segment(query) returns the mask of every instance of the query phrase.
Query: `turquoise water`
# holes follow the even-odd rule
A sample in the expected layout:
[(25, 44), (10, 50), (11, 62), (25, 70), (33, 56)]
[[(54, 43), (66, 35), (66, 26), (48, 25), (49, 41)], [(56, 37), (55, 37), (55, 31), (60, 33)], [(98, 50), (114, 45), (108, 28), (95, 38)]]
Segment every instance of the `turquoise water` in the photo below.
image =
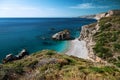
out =
[(61, 52), (65, 50), (66, 49), (65, 46), (67, 45), (67, 41), (55, 41), (51, 39), (51, 36), (57, 32), (65, 29), (69, 29), (71, 32), (71, 36), (74, 37), (78, 37), (80, 33), (81, 27), (81, 26), (95, 22), (96, 20), (91, 19), (73, 18), (1, 18), (0, 21), (0, 60), (7, 55), (7, 54), (12, 53), (16, 55), (17, 54), (24, 48), (25, 48), (31, 53), (41, 50), (46, 49), (50, 49), (55, 50), (59, 52)]

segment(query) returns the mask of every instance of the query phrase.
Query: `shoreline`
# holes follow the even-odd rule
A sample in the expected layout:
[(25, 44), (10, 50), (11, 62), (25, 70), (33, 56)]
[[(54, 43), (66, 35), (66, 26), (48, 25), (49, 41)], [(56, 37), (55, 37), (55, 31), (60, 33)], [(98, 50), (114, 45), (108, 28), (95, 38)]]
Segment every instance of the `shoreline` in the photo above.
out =
[(86, 42), (84, 41), (79, 41), (77, 37), (75, 40), (73, 40), (69, 41), (69, 45), (68, 49), (63, 53), (66, 54), (70, 56), (71, 55), (76, 57), (85, 59), (89, 59), (89, 56), (88, 51), (86, 47)]
[(62, 52), (64, 55), (67, 51), (68, 53), (68, 51), (71, 47), (71, 41), (73, 40), (68, 40), (66, 43), (65, 48)]

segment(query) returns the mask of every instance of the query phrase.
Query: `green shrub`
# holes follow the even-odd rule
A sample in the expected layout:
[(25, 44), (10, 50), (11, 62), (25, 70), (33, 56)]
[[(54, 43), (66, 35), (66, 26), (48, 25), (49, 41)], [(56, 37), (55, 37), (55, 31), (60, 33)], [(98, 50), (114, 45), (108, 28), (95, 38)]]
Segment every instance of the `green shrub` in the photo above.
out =
[(91, 70), (95, 72), (102, 73), (104, 73), (104, 70), (100, 68), (96, 67), (90, 67)]
[(102, 23), (101, 27), (100, 28), (101, 31), (105, 30), (108, 31), (112, 25), (111, 23)]
[(120, 60), (120, 56), (118, 56), (118, 60)]
[(116, 62), (118, 63), (113, 63), (120, 68), (120, 62)]
[(104, 59), (108, 58), (113, 56), (112, 53), (111, 54), (109, 48), (106, 48), (102, 46), (97, 44), (96, 46), (95, 44), (95, 47), (93, 49), (97, 56), (98, 56)]
[(115, 72), (115, 71), (119, 71), (117, 69), (113, 67), (106, 66), (104, 67), (99, 67), (101, 68), (97, 67), (90, 67), (91, 70), (95, 72), (102, 73), (107, 73), (111, 74)]
[(33, 61), (27, 65), (27, 67), (34, 68), (35, 66), (38, 62), (39, 61), (35, 60)]
[(54, 55), (56, 53), (52, 51), (49, 51), (45, 54), (50, 55)]
[(119, 50), (120, 48), (120, 44), (119, 43), (115, 43), (114, 46), (114, 47), (115, 50)]

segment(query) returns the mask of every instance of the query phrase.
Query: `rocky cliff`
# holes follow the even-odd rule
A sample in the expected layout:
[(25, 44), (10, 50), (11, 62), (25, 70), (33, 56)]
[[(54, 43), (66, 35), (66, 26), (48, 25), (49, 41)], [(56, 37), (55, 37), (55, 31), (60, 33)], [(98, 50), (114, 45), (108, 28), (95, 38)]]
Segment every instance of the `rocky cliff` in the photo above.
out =
[(87, 19), (91, 18), (89, 19), (94, 19), (98, 20), (104, 17), (116, 16), (120, 15), (120, 10), (110, 10), (110, 11), (97, 14), (92, 15), (80, 16), (80, 18), (89, 18)]
[(94, 55), (93, 48), (95, 44), (95, 41), (93, 39), (93, 35), (98, 31), (99, 27), (100, 26), (96, 23), (94, 23), (92, 24), (83, 26), (81, 31), (79, 40), (81, 41), (85, 41), (86, 42), (86, 46), (88, 51), (88, 54), (90, 58), (92, 61), (96, 61), (96, 56)]
[(110, 10), (110, 11), (103, 13), (97, 14), (94, 18), (98, 20), (104, 17), (116, 16), (120, 15), (120, 10)]
[(120, 27), (119, 29), (120, 25), (120, 18), (119, 13), (120, 11), (116, 10), (118, 11), (114, 10), (116, 11), (110, 11), (106, 14), (100, 14), (105, 16), (106, 17), (101, 16), (101, 18), (99, 17), (100, 18), (97, 23), (95, 23), (88, 25), (83, 26), (82, 29), (79, 40), (82, 40), (86, 42), (86, 48), (87, 46), (89, 56), (91, 59), (92, 60), (96, 62), (112, 62), (112, 64), (114, 60), (117, 61), (113, 64), (116, 64), (119, 68), (120, 61), (119, 56), (120, 58), (119, 52), (120, 54), (119, 48), (120, 50), (120, 44), (119, 46), (120, 40), (119, 38), (120, 34)]

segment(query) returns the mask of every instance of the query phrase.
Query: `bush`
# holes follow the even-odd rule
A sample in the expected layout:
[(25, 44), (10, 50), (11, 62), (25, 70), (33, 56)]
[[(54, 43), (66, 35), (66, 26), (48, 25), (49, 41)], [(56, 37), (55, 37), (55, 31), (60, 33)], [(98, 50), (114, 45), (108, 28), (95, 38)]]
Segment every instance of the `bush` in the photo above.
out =
[(120, 68), (120, 62), (116, 62), (118, 63), (113, 63)]
[(100, 68), (96, 67), (90, 67), (91, 70), (95, 72), (102, 73), (104, 73), (104, 70)]
[(56, 53), (52, 51), (49, 51), (45, 54), (50, 55), (54, 55)]
[(101, 31), (105, 30), (108, 31), (112, 25), (111, 23), (105, 23), (107, 24), (103, 23), (100, 28)]
[(120, 44), (116, 43), (114, 45), (114, 49), (117, 50), (119, 50), (120, 48)]
[(104, 67), (100, 67), (102, 68), (96, 67), (90, 67), (91, 70), (95, 72), (102, 73), (110, 73), (111, 74), (115, 72), (115, 71), (119, 71), (113, 67), (106, 66)]
[(98, 56), (104, 59), (108, 58), (113, 56), (112, 53), (111, 54), (109, 48), (104, 48), (103, 46), (97, 45), (93, 48), (93, 49), (97, 56)]
[(118, 60), (120, 60), (120, 56), (118, 56)]
[(70, 57), (64, 56), (65, 60), (69, 63), (67, 64), (75, 64), (76, 62), (76, 60), (74, 58)]
[(34, 68), (35, 66), (38, 62), (39, 61), (35, 60), (33, 61), (27, 65), (27, 67)]

